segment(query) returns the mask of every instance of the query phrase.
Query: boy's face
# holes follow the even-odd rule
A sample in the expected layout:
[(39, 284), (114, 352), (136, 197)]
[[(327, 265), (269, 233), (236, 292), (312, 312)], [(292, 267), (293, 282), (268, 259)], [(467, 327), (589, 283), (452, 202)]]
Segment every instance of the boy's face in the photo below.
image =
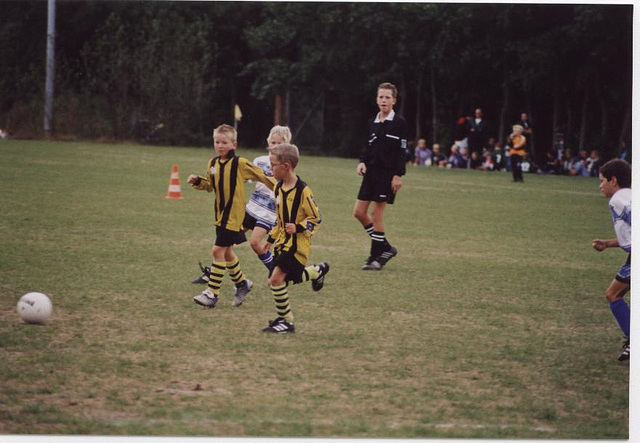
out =
[(277, 146), (277, 145), (285, 143), (285, 141), (283, 137), (279, 134), (272, 134), (268, 142), (269, 143), (269, 147)]
[(599, 174), (600, 186), (600, 190), (605, 197), (611, 198), (619, 188), (616, 177), (612, 176), (610, 180), (609, 180), (601, 174)]
[(220, 133), (216, 133), (214, 136), (214, 148), (217, 154), (223, 158), (226, 158), (231, 150), (235, 149), (237, 146), (237, 142), (231, 140), (226, 134)]
[(388, 89), (379, 89), (377, 95), (377, 99), (376, 101), (379, 108), (382, 113), (386, 114), (390, 113), (396, 103), (396, 99), (393, 95), (392, 91)]
[(289, 163), (283, 163), (279, 162), (277, 158), (274, 154), (269, 154), (269, 158), (273, 175), (273, 177), (277, 180), (283, 179), (286, 175), (290, 167)]

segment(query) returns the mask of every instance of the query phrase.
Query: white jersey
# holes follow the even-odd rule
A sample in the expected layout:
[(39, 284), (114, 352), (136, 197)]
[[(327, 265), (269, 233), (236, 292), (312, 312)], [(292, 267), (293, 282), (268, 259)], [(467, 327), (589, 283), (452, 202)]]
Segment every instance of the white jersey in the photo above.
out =
[(622, 188), (613, 195), (609, 202), (609, 207), (611, 212), (614, 229), (620, 247), (627, 252), (631, 252), (631, 206), (632, 196), (630, 188)]
[[(257, 220), (274, 226), (276, 221), (276, 216), (274, 194), (267, 186), (257, 181), (255, 189), (251, 196), (249, 201), (246, 206), (246, 212)], [(266, 176), (273, 177), (269, 156), (267, 155), (255, 158), (252, 163), (261, 168)]]

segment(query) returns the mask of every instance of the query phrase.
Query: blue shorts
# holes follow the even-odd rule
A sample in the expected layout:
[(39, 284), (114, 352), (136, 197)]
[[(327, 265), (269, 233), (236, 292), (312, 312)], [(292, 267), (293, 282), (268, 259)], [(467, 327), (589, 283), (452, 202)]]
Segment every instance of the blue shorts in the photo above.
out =
[(617, 281), (630, 285), (631, 274), (630, 255), (629, 253), (629, 255), (626, 262), (620, 269), (616, 275), (615, 278)]

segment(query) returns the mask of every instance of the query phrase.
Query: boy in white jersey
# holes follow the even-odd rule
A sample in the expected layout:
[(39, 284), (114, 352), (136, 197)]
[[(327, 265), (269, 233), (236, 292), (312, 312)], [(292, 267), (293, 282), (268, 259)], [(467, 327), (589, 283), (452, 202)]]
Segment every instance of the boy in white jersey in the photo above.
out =
[(629, 254), (627, 259), (618, 272), (605, 293), (612, 313), (622, 331), (627, 339), (618, 358), (619, 361), (629, 360), (630, 356), (630, 309), (623, 296), (629, 291), (631, 270), (630, 264), (631, 250), (631, 166), (623, 160), (614, 159), (604, 164), (601, 168), (599, 174), (601, 192), (609, 199), (609, 207), (611, 214), (616, 238), (603, 240), (598, 238), (592, 241), (593, 247), (598, 251), (603, 251), (608, 248), (619, 247)]
[[(276, 221), (275, 201), (273, 191), (261, 182), (256, 182), (256, 186), (245, 208), (245, 216), (242, 224), (244, 230), (252, 230), (249, 240), (251, 247), (268, 270), (270, 275), (275, 265), (272, 253), (268, 249), (265, 253), (263, 244), (268, 234), (275, 225)], [(276, 125), (271, 129), (267, 139), (268, 144), (267, 149), (280, 144), (291, 142), (292, 135), (289, 127)], [(261, 168), (267, 177), (273, 177), (269, 155), (255, 157), (252, 163)], [(206, 284), (209, 280), (210, 268), (201, 266), (203, 275), (193, 280), (193, 284)]]
[[(243, 224), (244, 229), (251, 229), (252, 233), (249, 240), (250, 245), (259, 258), (271, 273), (275, 265), (271, 251), (263, 252), (265, 248), (262, 244), (271, 230), (275, 226), (276, 220), (276, 212), (275, 201), (273, 191), (263, 184), (257, 181), (255, 190), (245, 208), (246, 212), (245, 218)], [(280, 144), (291, 142), (292, 135), (289, 127), (276, 125), (272, 128), (267, 139), (269, 149)], [(273, 177), (269, 155), (265, 155), (257, 157), (253, 160), (253, 164), (260, 167), (267, 177)]]

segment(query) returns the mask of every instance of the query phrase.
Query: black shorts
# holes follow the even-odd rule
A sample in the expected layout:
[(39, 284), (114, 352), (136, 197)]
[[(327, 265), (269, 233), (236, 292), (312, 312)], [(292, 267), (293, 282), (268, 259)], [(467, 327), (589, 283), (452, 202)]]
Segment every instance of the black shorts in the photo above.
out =
[(395, 199), (395, 194), (392, 190), (391, 183), (394, 175), (386, 172), (373, 171), (369, 170), (364, 175), (357, 199), (363, 201), (387, 202), (389, 204), (393, 204)]
[(286, 275), (285, 282), (292, 282), (295, 284), (302, 282), (302, 278), (305, 268), (306, 267), (296, 259), (293, 252), (288, 251), (276, 253), (275, 258), (275, 266), (279, 267)]
[(256, 226), (265, 229), (268, 233), (274, 227), (261, 220), (258, 220), (247, 212), (246, 213), (242, 225), (244, 229), (249, 230), (253, 230)]
[(215, 245), (222, 247), (227, 247), (246, 242), (246, 237), (244, 232), (232, 231), (225, 228), (220, 227), (216, 227), (216, 234)]

